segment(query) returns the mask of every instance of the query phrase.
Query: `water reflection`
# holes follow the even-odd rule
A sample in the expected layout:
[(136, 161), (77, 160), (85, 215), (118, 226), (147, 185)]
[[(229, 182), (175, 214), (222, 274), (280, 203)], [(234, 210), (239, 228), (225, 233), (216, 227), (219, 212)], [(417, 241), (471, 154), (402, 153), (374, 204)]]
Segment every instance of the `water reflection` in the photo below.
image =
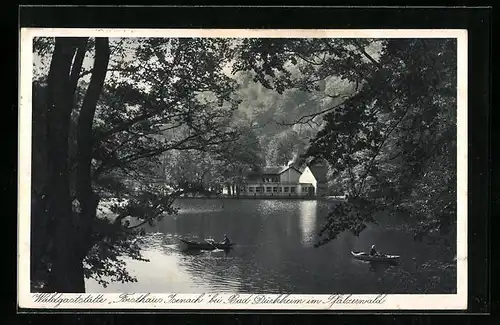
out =
[(309, 200), (305, 201), (301, 201), (299, 206), (300, 212), (300, 221), (301, 237), (302, 243), (307, 244), (305, 245), (312, 246), (314, 243), (315, 233), (316, 229), (317, 209), (318, 201), (314, 200)]
[(233, 259), (223, 251), (210, 251), (200, 255), (192, 259), (181, 259), (181, 263), (192, 276), (206, 283), (210, 283), (210, 289), (206, 292), (237, 292), (241, 282), (240, 270), (238, 263), (234, 263)]
[(92, 279), (86, 280), (86, 292), (162, 292), (181, 293), (196, 292), (210, 289), (205, 283), (197, 281), (192, 277), (184, 265), (180, 261), (176, 255), (171, 253), (176, 252), (176, 245), (171, 243), (174, 238), (170, 236), (165, 239), (164, 234), (153, 233), (140, 238), (141, 245), (143, 248), (143, 256), (151, 262), (138, 261), (127, 258), (123, 258), (131, 275), (136, 277), (139, 282), (131, 283), (111, 283), (105, 288)]
[[(278, 293), (304, 294), (353, 293), (363, 294), (384, 292), (395, 293), (418, 293), (422, 290), (435, 293), (455, 291), (456, 271), (439, 268), (432, 264), (426, 267), (415, 267), (416, 263), (421, 265), (430, 260), (439, 260), (443, 253), (440, 247), (430, 247), (413, 241), (412, 233), (383, 227), (370, 227), (358, 237), (345, 232), (329, 244), (318, 248), (312, 247), (318, 229), (329, 209), (329, 204), (321, 201), (272, 200), (226, 200), (223, 209), (213, 209), (214, 200), (191, 200), (179, 201), (180, 213), (175, 217), (167, 217), (149, 230), (147, 235), (139, 239), (145, 255), (151, 262), (125, 260), (132, 275), (137, 277), (137, 283), (114, 283), (104, 289), (93, 280), (87, 280), (87, 291), (92, 292), (168, 292), (191, 293), (209, 292)], [(183, 251), (178, 238), (202, 239), (212, 236), (217, 239), (226, 232), (236, 245), (231, 251), (215, 250), (211, 251), (191, 250)], [(358, 249), (365, 250), (375, 242), (381, 251), (402, 255), (400, 265), (395, 266), (358, 261), (351, 256), (351, 250)]]
[(189, 249), (180, 249), (180, 251), (183, 255), (190, 256), (195, 256), (203, 254), (204, 252), (203, 250)]
[(383, 263), (371, 262), (366, 263), (369, 265), (369, 270), (372, 272), (384, 272), (388, 270), (397, 266), (397, 263), (391, 262)]
[(234, 248), (209, 250), (211, 251), (193, 248), (186, 248), (182, 246), (184, 245), (178, 245), (178, 250), (180, 254), (190, 256), (194, 256), (203, 254), (207, 253), (211, 255), (219, 255), (227, 257), (229, 256), (231, 252)]

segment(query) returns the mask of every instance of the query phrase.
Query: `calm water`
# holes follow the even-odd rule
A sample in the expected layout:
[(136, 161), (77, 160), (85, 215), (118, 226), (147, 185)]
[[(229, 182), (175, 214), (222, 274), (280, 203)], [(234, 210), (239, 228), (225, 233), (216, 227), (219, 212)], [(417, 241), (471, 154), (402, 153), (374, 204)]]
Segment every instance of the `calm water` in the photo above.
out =
[[(452, 261), (454, 254), (438, 245), (430, 245), (414, 241), (411, 233), (405, 230), (400, 220), (383, 216), (378, 217), (380, 225), (367, 228), (358, 238), (346, 232), (330, 243), (319, 248), (314, 248), (315, 237), (331, 204), (323, 201), (265, 200), (225, 200), (223, 209), (219, 200), (188, 199), (176, 202), (181, 209), (178, 216), (167, 217), (154, 227), (142, 239), (145, 257), (151, 262), (132, 261), (126, 260), (131, 274), (137, 277), (137, 283), (111, 283), (107, 288), (103, 288), (93, 280), (86, 280), (87, 292), (131, 292), (184, 293), (217, 292), (315, 294), (342, 293), (366, 294), (374, 293), (456, 293), (456, 267), (442, 265)], [(183, 252), (179, 244), (179, 237), (204, 238), (212, 236), (219, 239), (226, 233), (238, 246), (228, 253), (222, 251), (200, 252)], [(350, 250), (367, 250), (374, 242), (379, 251), (403, 256), (398, 266), (374, 265), (353, 259)]]

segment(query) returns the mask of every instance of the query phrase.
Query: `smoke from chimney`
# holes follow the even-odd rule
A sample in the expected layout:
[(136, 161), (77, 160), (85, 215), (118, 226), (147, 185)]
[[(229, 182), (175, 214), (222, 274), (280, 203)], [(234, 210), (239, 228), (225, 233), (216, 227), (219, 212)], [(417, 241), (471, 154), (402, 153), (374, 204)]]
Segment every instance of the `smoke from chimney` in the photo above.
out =
[(287, 163), (287, 167), (288, 167), (296, 163), (298, 159), (298, 157), (299, 157), (297, 152), (294, 152), (292, 159)]

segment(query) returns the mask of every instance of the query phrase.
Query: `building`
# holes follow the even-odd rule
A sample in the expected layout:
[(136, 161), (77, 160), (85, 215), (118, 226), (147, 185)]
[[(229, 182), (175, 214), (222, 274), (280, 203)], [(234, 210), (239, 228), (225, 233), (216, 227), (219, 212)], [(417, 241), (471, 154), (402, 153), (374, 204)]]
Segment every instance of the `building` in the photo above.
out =
[(326, 194), (327, 188), (327, 179), (328, 167), (324, 165), (314, 165), (312, 166), (306, 166), (302, 172), (299, 178), (299, 183), (311, 184), (314, 190), (314, 196), (322, 196)]
[(326, 174), (328, 170), (326, 166), (316, 166), (306, 167), (302, 170), (290, 165), (291, 166), (273, 167), (267, 167), (258, 172), (253, 172), (248, 174), (245, 180), (245, 185), (240, 188), (240, 196), (266, 196), (289, 197), (312, 197), (324, 195), (326, 188)]

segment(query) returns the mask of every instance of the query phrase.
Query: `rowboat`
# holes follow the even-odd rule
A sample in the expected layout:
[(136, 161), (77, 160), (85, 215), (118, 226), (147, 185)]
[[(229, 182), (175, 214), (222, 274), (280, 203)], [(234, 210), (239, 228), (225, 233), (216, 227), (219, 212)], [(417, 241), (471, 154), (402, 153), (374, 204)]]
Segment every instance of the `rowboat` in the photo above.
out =
[(191, 241), (184, 239), (180, 239), (181, 242), (186, 245), (188, 249), (207, 250), (213, 250), (218, 249), (227, 250), (232, 248), (236, 244), (234, 243), (225, 244), (214, 241), (199, 242)]
[(391, 255), (383, 254), (369, 255), (368, 253), (359, 251), (350, 251), (353, 256), (353, 257), (359, 260), (367, 261), (380, 262), (397, 262), (401, 256), (397, 255)]

